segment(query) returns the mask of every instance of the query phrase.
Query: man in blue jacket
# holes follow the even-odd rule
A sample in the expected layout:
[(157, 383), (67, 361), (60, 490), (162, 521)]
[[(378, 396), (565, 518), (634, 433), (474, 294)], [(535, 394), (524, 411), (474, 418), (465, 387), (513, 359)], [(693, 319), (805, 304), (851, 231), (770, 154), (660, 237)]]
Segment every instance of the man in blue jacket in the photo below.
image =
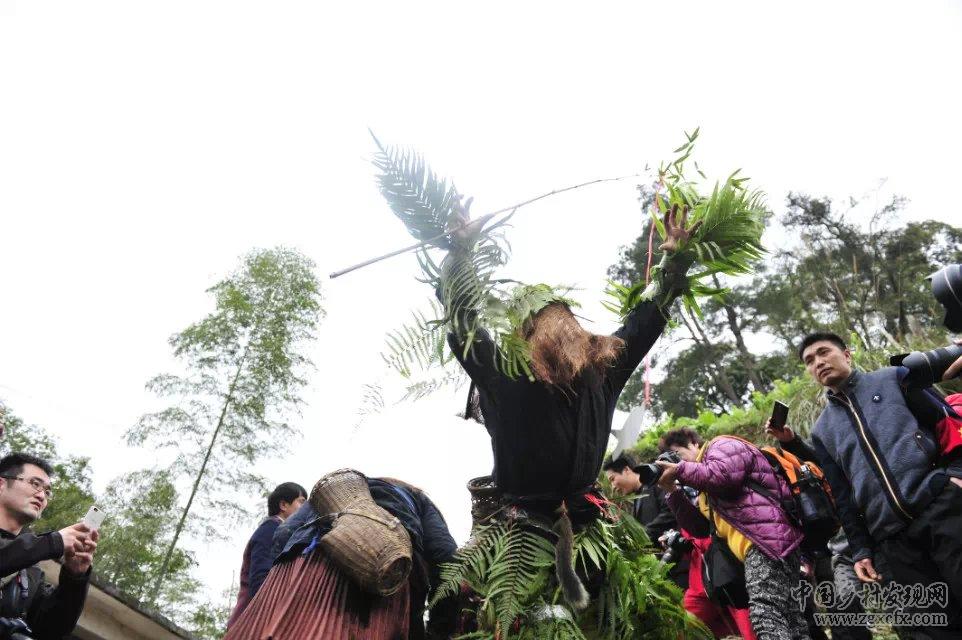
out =
[[(959, 416), (930, 389), (912, 388), (906, 381), (905, 367), (888, 367), (872, 372), (854, 371), (850, 353), (841, 337), (830, 333), (813, 333), (804, 339), (798, 353), (810, 375), (826, 389), (827, 404), (813, 427), (812, 440), (818, 461), (831, 485), (840, 517), (851, 547), (856, 573), (864, 583), (882, 580), (872, 560), (877, 550), (887, 559), (891, 575), (884, 578), (905, 588), (923, 584), (928, 590), (938, 583), (948, 584), (948, 606), (907, 607), (906, 611), (946, 612), (950, 626), (919, 629), (913, 637), (960, 638), (959, 613), (962, 603), (962, 454), (944, 455), (940, 443), (939, 430), (958, 427)], [(957, 362), (946, 375), (954, 375), (960, 366)]]
[(307, 498), (306, 490), (300, 485), (290, 481), (277, 486), (268, 497), (268, 517), (262, 521), (251, 537), (244, 551), (240, 577), (240, 585), (237, 602), (228, 622), (228, 627), (239, 617), (248, 604), (254, 597), (270, 571), (274, 558), (271, 549), (274, 534), (280, 524), (286, 520), (298, 510)]

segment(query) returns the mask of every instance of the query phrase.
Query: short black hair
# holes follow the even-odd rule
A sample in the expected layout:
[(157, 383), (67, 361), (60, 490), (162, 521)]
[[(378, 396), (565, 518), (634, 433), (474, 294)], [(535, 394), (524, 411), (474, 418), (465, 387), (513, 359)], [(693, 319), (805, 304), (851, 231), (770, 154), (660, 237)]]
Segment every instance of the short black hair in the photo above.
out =
[(616, 473), (623, 473), (626, 468), (633, 468), (638, 465), (638, 462), (632, 454), (626, 452), (613, 459), (608, 459), (603, 466), (603, 471), (613, 471)]
[(282, 501), (292, 503), (299, 497), (307, 497), (307, 491), (300, 485), (293, 482), (286, 482), (277, 486), (270, 494), (268, 498), (268, 516), (276, 516), (280, 511)]
[(843, 351), (847, 349), (847, 345), (841, 337), (834, 333), (828, 332), (814, 332), (805, 336), (798, 350), (798, 357), (802, 361), (804, 350), (816, 342), (825, 341), (833, 343)]
[(45, 460), (34, 455), (26, 453), (12, 453), (0, 459), (0, 476), (14, 476), (22, 473), (24, 465), (30, 464), (38, 467), (44, 471), (48, 476), (52, 476), (54, 472), (51, 464)]
[(669, 431), (663, 434), (659, 440), (658, 447), (659, 451), (664, 452), (669, 451), (672, 446), (688, 447), (691, 443), (700, 446), (703, 444), (703, 440), (699, 433), (690, 427), (681, 427)]

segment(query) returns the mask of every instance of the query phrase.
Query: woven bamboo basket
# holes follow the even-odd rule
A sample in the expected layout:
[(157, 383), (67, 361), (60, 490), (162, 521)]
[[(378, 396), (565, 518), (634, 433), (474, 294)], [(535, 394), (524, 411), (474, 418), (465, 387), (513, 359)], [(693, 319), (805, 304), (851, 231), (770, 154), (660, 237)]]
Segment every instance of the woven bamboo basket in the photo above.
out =
[(336, 513), (353, 506), (359, 499), (374, 504), (364, 475), (354, 469), (340, 469), (323, 476), (315, 485), (309, 499), (312, 506), (318, 515)]
[(393, 595), (405, 584), (412, 566), (412, 548), (409, 535), (398, 519), (375, 503), (372, 498), (363, 475), (354, 470), (342, 469), (324, 477), (314, 487), (309, 501), (320, 516), (330, 515), (334, 518), (331, 530), (319, 540), (320, 546), (336, 565), (364, 591), (383, 596)]
[(490, 475), (472, 479), (466, 484), (471, 496), (471, 505), (472, 527), (475, 528), (486, 522), (502, 508), (502, 495)]

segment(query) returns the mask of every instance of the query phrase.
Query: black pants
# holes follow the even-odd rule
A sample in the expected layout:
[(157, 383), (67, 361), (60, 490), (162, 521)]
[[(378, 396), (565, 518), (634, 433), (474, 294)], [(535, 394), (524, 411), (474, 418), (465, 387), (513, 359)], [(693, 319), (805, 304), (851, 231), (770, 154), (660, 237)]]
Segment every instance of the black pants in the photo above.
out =
[(913, 629), (910, 634), (912, 638), (952, 639), (957, 640), (962, 637), (962, 626), (959, 621), (962, 608), (962, 488), (949, 481), (945, 488), (919, 517), (915, 518), (905, 530), (879, 543), (880, 550), (885, 556), (892, 576), (882, 576), (902, 585), (946, 583), (950, 590), (948, 606), (944, 609), (937, 607), (921, 609), (905, 609), (909, 612), (917, 611), (929, 613), (943, 612), (948, 615), (949, 627), (930, 627)]

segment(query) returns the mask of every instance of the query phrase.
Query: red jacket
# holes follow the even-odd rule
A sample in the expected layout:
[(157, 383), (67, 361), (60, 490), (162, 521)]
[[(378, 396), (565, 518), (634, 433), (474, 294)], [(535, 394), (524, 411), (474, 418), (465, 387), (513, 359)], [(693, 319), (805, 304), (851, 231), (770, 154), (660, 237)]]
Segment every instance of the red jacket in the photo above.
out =
[(962, 418), (958, 417), (962, 414), (962, 393), (949, 395), (944, 402), (952, 408), (956, 415), (952, 415), (947, 413), (945, 417), (936, 424), (936, 434), (939, 439), (940, 444), (943, 455), (953, 452), (962, 447)]

